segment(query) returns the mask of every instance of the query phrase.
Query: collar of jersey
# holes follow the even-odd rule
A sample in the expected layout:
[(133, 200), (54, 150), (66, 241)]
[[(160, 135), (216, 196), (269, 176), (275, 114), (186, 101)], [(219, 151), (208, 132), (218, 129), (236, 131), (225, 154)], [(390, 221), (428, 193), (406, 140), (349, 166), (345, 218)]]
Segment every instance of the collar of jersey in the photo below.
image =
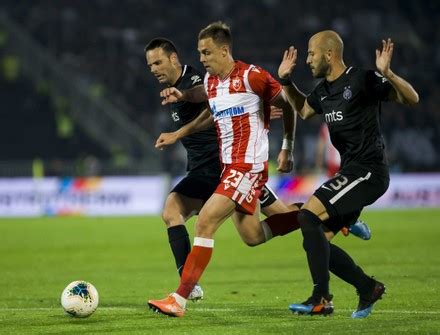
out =
[(222, 79), (218, 76), (219, 80), (223, 82), (229, 79), (234, 71), (237, 69), (237, 65), (242, 62), (238, 61), (234, 61), (234, 65), (230, 72)]
[(187, 64), (182, 66), (182, 71), (181, 75), (178, 79), (174, 84), (175, 85), (170, 85), (170, 87), (177, 87), (181, 81), (185, 74), (188, 68)]

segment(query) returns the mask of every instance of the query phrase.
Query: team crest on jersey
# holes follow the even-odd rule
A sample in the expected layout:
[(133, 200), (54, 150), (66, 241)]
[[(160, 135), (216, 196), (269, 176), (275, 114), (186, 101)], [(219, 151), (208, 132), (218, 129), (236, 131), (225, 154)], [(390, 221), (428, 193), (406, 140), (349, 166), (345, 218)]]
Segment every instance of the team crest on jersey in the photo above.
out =
[(235, 91), (239, 91), (240, 90), (242, 86), (242, 82), (240, 78), (239, 77), (235, 77), (237, 78), (232, 79), (232, 87), (233, 87)]
[(200, 76), (196, 75), (193, 75), (191, 78), (192, 82), (192, 85), (194, 85), (199, 82), (201, 82), (201, 80)]
[(350, 86), (344, 88), (343, 97), (346, 100), (350, 100), (352, 97), (352, 91), (350, 90)]

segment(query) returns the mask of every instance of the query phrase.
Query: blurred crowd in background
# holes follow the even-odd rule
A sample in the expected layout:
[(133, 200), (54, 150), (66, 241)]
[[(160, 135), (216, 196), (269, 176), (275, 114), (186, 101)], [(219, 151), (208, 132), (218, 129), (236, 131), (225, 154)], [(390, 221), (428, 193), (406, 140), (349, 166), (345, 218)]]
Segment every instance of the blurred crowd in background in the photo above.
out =
[[(50, 53), (56, 61), (71, 69), (89, 83), (94, 95), (107, 99), (150, 135), (152, 147), (160, 132), (173, 130), (167, 107), (161, 106), (158, 93), (161, 87), (148, 71), (143, 50), (148, 41), (157, 36), (167, 37), (175, 42), (182, 62), (203, 69), (198, 59), (197, 36), (199, 30), (214, 21), (221, 20), (230, 25), (233, 35), (233, 53), (236, 59), (262, 66), (275, 76), (284, 50), (291, 44), (299, 50), (299, 60), (293, 76), (296, 83), (306, 94), (317, 84), (305, 63), (308, 39), (315, 32), (326, 29), (337, 30), (345, 42), (345, 60), (347, 65), (375, 69), (375, 49), (380, 46), (381, 39), (391, 37), (396, 44), (391, 68), (411, 83), (420, 94), (420, 104), (411, 108), (389, 103), (384, 105), (381, 117), (391, 167), (394, 172), (440, 171), (440, 25), (440, 1), (391, 1), (363, 0), (326, 2), (314, 0), (304, 2), (275, 0), (243, 1), (224, 0), (220, 1), (197, 0), (177, 1), (129, 0), (124, 1), (106, 0), (73, 1), (69, 0), (34, 0), (30, 2), (5, 0), (0, 3), (0, 11), (4, 13)], [(9, 161), (33, 161), (34, 170), (39, 160), (46, 162), (45, 175), (72, 174), (102, 174), (102, 162), (116, 162), (115, 166), (132, 165), (144, 157), (118, 151), (112, 153), (93, 142), (63, 109), (63, 100), (52, 95), (44, 83), (35, 83), (20, 72), (20, 57), (8, 52), (5, 41), (10, 37), (0, 24), (0, 55), (1, 61), (0, 84), (1, 114), (0, 135), (0, 174), (14, 176), (14, 171), (1, 170), (2, 163)], [(295, 152), (296, 168), (298, 172), (308, 173), (315, 168), (316, 144), (322, 119), (316, 116), (312, 122), (298, 122)], [(148, 157), (161, 161), (163, 170), (173, 174), (182, 174), (185, 170), (185, 153), (180, 145)], [(272, 122), (270, 137), (270, 156), (275, 160), (281, 144), (282, 131), (280, 120)], [(70, 169), (61, 168), (65, 160)], [(147, 169), (142, 174), (153, 173)]]

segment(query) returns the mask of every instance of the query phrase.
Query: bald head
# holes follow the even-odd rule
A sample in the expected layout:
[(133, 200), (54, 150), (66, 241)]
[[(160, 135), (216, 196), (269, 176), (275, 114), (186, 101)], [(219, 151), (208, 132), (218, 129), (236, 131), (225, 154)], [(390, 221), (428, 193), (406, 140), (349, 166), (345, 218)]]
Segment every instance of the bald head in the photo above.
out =
[(317, 33), (311, 37), (309, 41), (307, 63), (311, 68), (313, 76), (318, 78), (325, 77), (331, 79), (345, 69), (345, 66), (343, 60), (343, 42), (340, 36), (334, 31), (326, 30)]
[(340, 36), (334, 31), (330, 30), (326, 30), (317, 33), (311, 37), (309, 43), (313, 43), (322, 50), (323, 53), (330, 51), (334, 54), (335, 57), (342, 59), (343, 55), (343, 42)]

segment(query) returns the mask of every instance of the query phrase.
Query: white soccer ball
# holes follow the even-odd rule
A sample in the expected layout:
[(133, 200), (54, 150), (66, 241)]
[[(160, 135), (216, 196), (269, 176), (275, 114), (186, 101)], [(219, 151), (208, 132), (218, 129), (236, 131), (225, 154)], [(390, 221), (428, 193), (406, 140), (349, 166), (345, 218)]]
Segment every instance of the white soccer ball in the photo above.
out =
[(92, 284), (85, 281), (74, 281), (67, 286), (62, 293), (61, 298), (61, 304), (66, 313), (73, 317), (84, 318), (89, 316), (97, 309), (99, 301), (99, 297), (98, 292)]

